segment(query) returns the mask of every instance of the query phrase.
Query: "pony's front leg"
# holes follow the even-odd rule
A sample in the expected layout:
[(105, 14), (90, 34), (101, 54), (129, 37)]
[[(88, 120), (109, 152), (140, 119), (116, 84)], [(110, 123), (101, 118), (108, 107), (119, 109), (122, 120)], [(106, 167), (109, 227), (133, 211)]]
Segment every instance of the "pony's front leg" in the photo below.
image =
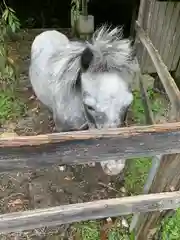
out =
[(116, 175), (120, 173), (124, 169), (125, 165), (126, 159), (122, 159), (118, 160), (114, 160), (104, 161), (100, 162), (102, 168), (104, 172), (108, 175)]

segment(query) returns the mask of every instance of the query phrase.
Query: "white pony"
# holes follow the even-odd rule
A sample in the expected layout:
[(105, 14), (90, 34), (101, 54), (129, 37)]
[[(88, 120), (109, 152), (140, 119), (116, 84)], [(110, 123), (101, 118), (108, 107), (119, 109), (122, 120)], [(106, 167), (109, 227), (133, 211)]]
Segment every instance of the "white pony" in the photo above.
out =
[[(95, 128), (99, 129), (104, 128), (115, 128), (123, 125), (127, 111), (133, 100), (133, 96), (130, 87), (133, 78), (137, 68), (132, 59), (132, 52), (130, 40), (126, 39), (122, 39), (122, 28), (115, 28), (112, 30), (106, 26), (101, 26), (93, 35), (90, 42), (71, 41), (63, 34), (54, 30), (46, 31), (38, 35), (33, 41), (31, 51), (31, 60), (29, 72), (30, 80), (35, 93), (39, 100), (51, 110), (57, 131), (66, 131), (79, 130)], [(125, 159), (120, 159), (117, 161), (113, 160), (101, 162), (101, 166), (106, 174), (115, 175), (121, 172), (125, 165)]]

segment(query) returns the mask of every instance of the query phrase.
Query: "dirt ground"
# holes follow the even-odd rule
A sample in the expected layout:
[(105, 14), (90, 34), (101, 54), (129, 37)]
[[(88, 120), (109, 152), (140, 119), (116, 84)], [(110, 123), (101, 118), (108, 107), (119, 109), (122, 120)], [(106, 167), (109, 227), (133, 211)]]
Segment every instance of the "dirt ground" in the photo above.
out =
[[(40, 169), (33, 172), (19, 172), (0, 174), (0, 208), (2, 213), (53, 206), (72, 203), (77, 203), (113, 197), (120, 197), (125, 195), (123, 187), (123, 174), (115, 177), (111, 177), (104, 174), (99, 164), (94, 167), (86, 166), (54, 166), (50, 169)], [(50, 120), (51, 116), (47, 109), (40, 104), (35, 98), (28, 78), (29, 56), (31, 44), (38, 31), (25, 31), (20, 34), (12, 41), (9, 44), (11, 52), (11, 56), (18, 65), (20, 73), (20, 87), (18, 90), (20, 95), (27, 104), (28, 108), (27, 116), (11, 126), (18, 135), (32, 135), (51, 132), (53, 131), (53, 122)], [(45, 228), (21, 234), (15, 234), (3, 235), (0, 237), (2, 240), (13, 239), (45, 239), (71, 239), (72, 231), (70, 231), (70, 225), (64, 225), (57, 228)], [(9, 128), (9, 122), (5, 128)]]

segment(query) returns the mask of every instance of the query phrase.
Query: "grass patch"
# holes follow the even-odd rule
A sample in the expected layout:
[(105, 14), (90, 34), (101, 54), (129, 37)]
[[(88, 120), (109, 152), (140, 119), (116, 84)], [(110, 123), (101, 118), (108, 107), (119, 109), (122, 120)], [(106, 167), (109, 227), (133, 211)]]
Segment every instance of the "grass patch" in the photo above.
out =
[(100, 228), (101, 230), (100, 222), (98, 221), (88, 221), (86, 222), (82, 222), (78, 224), (75, 224), (75, 233), (76, 231), (75, 235), (78, 236), (80, 236), (80, 239), (87, 240), (99, 240), (100, 238)]
[(162, 224), (162, 240), (179, 240), (180, 238), (180, 207), (173, 216), (166, 219), (164, 221)]
[[(144, 110), (143, 106), (140, 92), (138, 90), (134, 90), (133, 92), (134, 98), (132, 105), (132, 110), (134, 114), (134, 118), (135, 122), (139, 123), (140, 124), (145, 124), (145, 119)], [(158, 93), (154, 93), (152, 88), (148, 87), (147, 90), (147, 95), (150, 101), (151, 109), (154, 114), (163, 114), (164, 110), (164, 106), (162, 102), (160, 101), (161, 97), (162, 96)]]
[(5, 122), (10, 120), (13, 121), (21, 117), (26, 113), (27, 107), (23, 101), (13, 92), (10, 90), (2, 91), (1, 89), (0, 94), (0, 118), (1, 124), (4, 124)]
[(91, 221), (83, 222), (74, 225), (75, 237), (75, 239), (82, 240), (98, 240), (102, 239), (115, 240), (134, 240), (134, 237), (128, 233), (126, 229), (122, 229), (120, 220), (118, 218), (114, 223), (110, 223), (102, 233), (102, 222), (100, 221)]
[(144, 184), (147, 178), (149, 170), (150, 170), (152, 161), (151, 162), (151, 158), (136, 158), (138, 159), (134, 159), (128, 160), (126, 173), (125, 176), (125, 188), (128, 189), (128, 192), (133, 195), (141, 193), (143, 189)]

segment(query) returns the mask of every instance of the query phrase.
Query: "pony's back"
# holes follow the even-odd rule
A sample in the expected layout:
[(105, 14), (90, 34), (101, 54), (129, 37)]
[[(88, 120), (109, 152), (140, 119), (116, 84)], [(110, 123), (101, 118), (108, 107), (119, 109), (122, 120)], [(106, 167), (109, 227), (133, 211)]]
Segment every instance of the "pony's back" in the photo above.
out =
[[(52, 105), (53, 105), (51, 97), (53, 94), (49, 91), (53, 91), (52, 76), (56, 74), (56, 64), (54, 64), (53, 59), (56, 54), (58, 51), (62, 51), (69, 42), (68, 38), (63, 34), (55, 30), (50, 30), (42, 33), (36, 36), (32, 44), (31, 51), (31, 60), (29, 72), (30, 81), (37, 96), (42, 102), (43, 103), (52, 109)], [(58, 70), (59, 72), (59, 67)]]

